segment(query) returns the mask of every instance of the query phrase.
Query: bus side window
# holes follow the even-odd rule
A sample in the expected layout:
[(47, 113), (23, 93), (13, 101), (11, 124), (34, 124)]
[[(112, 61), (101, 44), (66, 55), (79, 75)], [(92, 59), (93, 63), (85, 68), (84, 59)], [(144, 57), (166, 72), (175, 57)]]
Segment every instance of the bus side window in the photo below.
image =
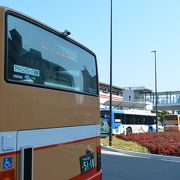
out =
[(127, 114), (126, 117), (126, 124), (134, 124), (134, 115)]
[(145, 124), (150, 125), (157, 123), (156, 122), (156, 117), (152, 116), (146, 116)]
[(137, 125), (138, 124), (144, 124), (145, 120), (145, 116), (139, 115), (134, 115), (134, 119)]
[(121, 122), (122, 124), (126, 124), (125, 117), (125, 115), (123, 114), (121, 114)]
[(115, 113), (114, 116), (114, 122), (119, 123), (123, 123), (125, 118), (124, 119), (124, 114), (119, 114)]

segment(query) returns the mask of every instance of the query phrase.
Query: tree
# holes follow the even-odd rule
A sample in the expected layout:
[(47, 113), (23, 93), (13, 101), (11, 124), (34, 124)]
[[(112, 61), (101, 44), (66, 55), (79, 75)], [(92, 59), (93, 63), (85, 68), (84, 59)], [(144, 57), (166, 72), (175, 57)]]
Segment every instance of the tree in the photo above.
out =
[(164, 116), (169, 114), (169, 112), (165, 110), (161, 111), (158, 111), (158, 114), (159, 120), (162, 124), (163, 123), (164, 117)]

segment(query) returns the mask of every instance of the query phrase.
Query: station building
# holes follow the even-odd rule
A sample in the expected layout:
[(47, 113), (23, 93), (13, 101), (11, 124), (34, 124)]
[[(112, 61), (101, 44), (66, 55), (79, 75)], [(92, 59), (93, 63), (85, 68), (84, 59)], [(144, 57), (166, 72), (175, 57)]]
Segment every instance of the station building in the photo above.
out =
[[(100, 109), (105, 108), (106, 108), (105, 102), (106, 104), (107, 100), (108, 102), (110, 98), (110, 91), (109, 84), (104, 83), (100, 82), (99, 85), (100, 101)], [(123, 88), (115, 86), (112, 86), (112, 100), (115, 101), (123, 101)]]
[[(145, 109), (152, 110), (153, 108), (153, 106), (151, 102), (145, 101), (145, 97), (144, 93), (147, 93), (151, 91), (147, 89), (140, 89), (134, 88), (136, 89), (131, 89), (114, 86), (112, 86), (112, 106), (121, 109)], [(103, 83), (102, 82), (99, 84), (100, 98), (100, 109), (107, 108), (109, 107), (110, 101), (110, 91), (109, 84)]]
[[(112, 105), (121, 109), (129, 108), (138, 109), (142, 109), (151, 110), (155, 109), (156, 96), (154, 91), (150, 89), (143, 87), (129, 87), (121, 88), (123, 87), (112, 86)], [(157, 109), (161, 111), (165, 110), (170, 112), (171, 113), (176, 113), (180, 114), (180, 91), (165, 91), (163, 92), (158, 92), (157, 95)], [(100, 97), (100, 108), (105, 108), (109, 106), (109, 101), (110, 93), (109, 84), (104, 83), (100, 83), (99, 85)]]

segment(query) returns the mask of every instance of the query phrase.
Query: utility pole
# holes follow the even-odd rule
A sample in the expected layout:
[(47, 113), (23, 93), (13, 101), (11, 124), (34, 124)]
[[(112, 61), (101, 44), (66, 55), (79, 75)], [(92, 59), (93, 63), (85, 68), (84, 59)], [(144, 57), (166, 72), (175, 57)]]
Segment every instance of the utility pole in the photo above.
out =
[(111, 0), (110, 11), (110, 108), (109, 106), (110, 110), (110, 114), (109, 119), (110, 117), (109, 122), (109, 146), (112, 146), (112, 0)]
[(158, 132), (158, 117), (157, 104), (158, 97), (157, 90), (157, 73), (156, 60), (156, 51), (155, 50), (150, 52), (154, 53), (155, 63), (155, 105), (156, 119), (156, 132)]

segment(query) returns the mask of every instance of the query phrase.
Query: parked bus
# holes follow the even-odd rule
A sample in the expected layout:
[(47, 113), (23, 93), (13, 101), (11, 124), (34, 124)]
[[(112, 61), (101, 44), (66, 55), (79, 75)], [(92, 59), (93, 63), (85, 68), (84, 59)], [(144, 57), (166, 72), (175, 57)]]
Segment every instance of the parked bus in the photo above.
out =
[(0, 180), (52, 180), (69, 179), (73, 180), (78, 179), (101, 179), (102, 175), (101, 164), (100, 137), (99, 110), (99, 98), (97, 64), (95, 54), (88, 49), (67, 36), (29, 17), (8, 8), (0, 7), (0, 109), (0, 160), (1, 164), (0, 169)]
[(180, 115), (178, 114), (171, 114), (164, 116), (164, 131), (180, 131)]
[[(112, 134), (118, 134), (125, 133), (123, 134), (135, 133), (154, 132), (156, 132), (156, 114), (148, 110), (135, 110), (131, 109), (127, 110), (121, 110), (113, 109), (112, 112)], [(101, 134), (108, 134), (109, 132), (109, 110), (105, 109), (103, 110), (101, 110), (101, 119), (102, 123), (101, 130)]]

